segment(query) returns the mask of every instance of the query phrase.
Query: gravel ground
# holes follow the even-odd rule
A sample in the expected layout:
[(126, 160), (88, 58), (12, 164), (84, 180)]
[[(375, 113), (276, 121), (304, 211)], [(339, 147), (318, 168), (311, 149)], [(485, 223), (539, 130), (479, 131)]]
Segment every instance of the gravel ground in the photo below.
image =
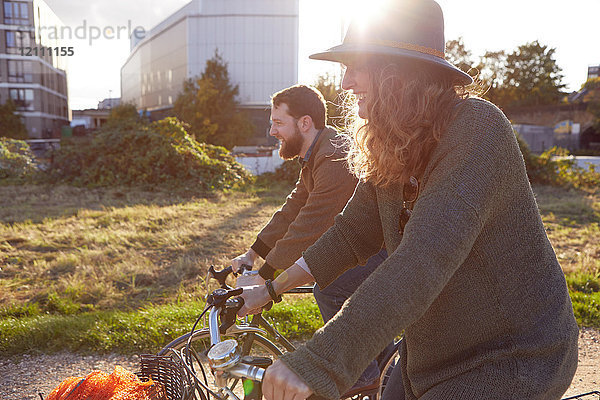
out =
[[(69, 353), (59, 353), (51, 355), (26, 355), (10, 359), (0, 358), (0, 400), (11, 400), (40, 399), (38, 392), (47, 395), (64, 379), (70, 376), (84, 376), (93, 370), (100, 370), (111, 373), (115, 365), (119, 365), (133, 371), (138, 371), (138, 356), (104, 355), (85, 356)], [(583, 328), (580, 333), (579, 348), (579, 365), (571, 386), (564, 397), (593, 391), (600, 390), (600, 331), (588, 328)]]
[(115, 366), (119, 365), (131, 371), (138, 371), (139, 356), (105, 355), (96, 355), (86, 356), (70, 353), (58, 353), (50, 355), (26, 355), (11, 359), (0, 359), (0, 400), (14, 400), (35, 399), (40, 400), (38, 393), (42, 393), (45, 397), (63, 380), (71, 376), (85, 376), (93, 370), (100, 370), (108, 373), (112, 372)]

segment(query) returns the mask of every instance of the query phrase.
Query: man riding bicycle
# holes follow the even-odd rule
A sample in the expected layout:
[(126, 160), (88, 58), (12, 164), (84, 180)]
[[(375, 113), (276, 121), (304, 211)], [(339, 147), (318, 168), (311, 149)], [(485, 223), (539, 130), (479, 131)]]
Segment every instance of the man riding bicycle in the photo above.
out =
[[(235, 272), (244, 264), (253, 266), (259, 255), (266, 261), (252, 278), (245, 276), (238, 278), (238, 286), (246, 286), (255, 284), (264, 285), (266, 280), (273, 280), (276, 273), (289, 267), (301, 256), (303, 251), (315, 242), (333, 223), (334, 217), (342, 210), (356, 187), (357, 179), (349, 173), (345, 158), (344, 141), (333, 128), (326, 126), (327, 110), (324, 98), (316, 89), (302, 85), (295, 85), (272, 95), (271, 125), (270, 134), (281, 141), (280, 156), (288, 160), (298, 157), (302, 168), (299, 179), (286, 201), (261, 231), (248, 251), (232, 260), (232, 266)], [(325, 322), (332, 318), (354, 291), (387, 256), (385, 250), (381, 250), (367, 261), (365, 265), (352, 268), (323, 290), (315, 284), (314, 295)], [(377, 362), (373, 360), (353, 387), (344, 396), (349, 396), (363, 391), (377, 388), (379, 373)]]

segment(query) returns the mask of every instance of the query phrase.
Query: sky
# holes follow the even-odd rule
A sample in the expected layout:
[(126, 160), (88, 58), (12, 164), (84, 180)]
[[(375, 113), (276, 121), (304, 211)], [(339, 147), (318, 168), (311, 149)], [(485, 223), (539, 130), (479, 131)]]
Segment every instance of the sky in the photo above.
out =
[[(587, 78), (587, 66), (600, 64), (600, 44), (597, 31), (597, 19), (600, 14), (600, 0), (505, 0), (501, 2), (483, 0), (437, 0), (444, 11), (446, 40), (461, 38), (475, 61), (488, 50), (504, 50), (511, 52), (520, 45), (536, 40), (556, 49), (556, 60), (565, 77), (563, 81), (569, 91), (578, 90)], [(121, 26), (120, 38), (89, 40), (73, 39), (67, 44), (74, 47), (75, 54), (68, 58), (69, 105), (71, 109), (95, 108), (101, 99), (120, 96), (120, 69), (129, 55), (130, 47), (127, 31), (139, 26), (148, 30), (190, 1), (188, 0), (88, 0), (84, 1), (66, 0), (45, 0), (66, 26), (73, 28), (84, 26), (111, 27), (116, 31)], [(300, 0), (299, 83), (312, 84), (318, 75), (327, 72), (334, 73), (340, 70), (334, 63), (309, 60), (308, 55), (341, 43), (344, 28), (353, 14), (364, 15), (381, 0)]]

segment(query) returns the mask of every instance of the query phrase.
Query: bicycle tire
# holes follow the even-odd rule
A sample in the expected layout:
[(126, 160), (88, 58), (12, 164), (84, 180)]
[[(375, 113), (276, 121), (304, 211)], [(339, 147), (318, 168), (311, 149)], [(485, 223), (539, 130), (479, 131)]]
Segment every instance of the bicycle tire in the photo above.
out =
[(378, 392), (377, 398), (378, 400), (382, 399), (382, 395), (388, 382), (392, 372), (394, 368), (399, 362), (400, 357), (399, 354), (399, 348), (402, 341), (397, 341), (394, 345), (392, 351), (388, 352), (382, 360), (382, 364), (383, 366), (380, 370), (380, 386)]
[[(279, 357), (283, 353), (273, 342), (257, 333), (253, 332), (236, 332), (226, 334), (221, 336), (221, 340), (232, 339), (237, 340), (242, 350), (242, 356), (249, 355), (268, 357), (274, 360)], [(192, 338), (191, 345), (199, 355), (210, 347), (210, 334), (207, 328), (194, 331)], [(179, 337), (172, 341), (160, 350), (158, 355), (169, 355), (170, 349), (181, 350), (186, 346), (191, 333), (188, 333)], [(243, 388), (238, 379), (233, 379), (228, 386), (239, 398), (244, 398)], [(214, 381), (210, 375), (210, 368), (207, 362), (203, 361), (201, 366), (207, 375), (209, 386), (214, 392), (218, 389), (213, 385)], [(196, 360), (194, 360), (194, 367), (198, 374), (200, 369)], [(200, 373), (199, 378), (205, 380)]]

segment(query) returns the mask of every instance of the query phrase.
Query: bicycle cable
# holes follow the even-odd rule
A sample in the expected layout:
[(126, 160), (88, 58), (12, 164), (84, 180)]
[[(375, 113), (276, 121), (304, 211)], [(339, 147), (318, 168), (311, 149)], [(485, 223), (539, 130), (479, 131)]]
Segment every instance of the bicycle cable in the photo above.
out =
[(186, 345), (184, 349), (184, 364), (188, 364), (189, 368), (186, 367), (192, 375), (195, 380), (200, 381), (196, 375), (196, 372), (192, 358), (196, 358), (206, 385), (205, 389), (209, 392), (215, 397), (214, 393), (208, 389), (208, 381), (206, 373), (202, 364), (196, 354), (192, 353), (196, 353), (191, 346), (192, 339), (195, 331), (198, 324), (206, 313), (212, 306), (207, 304), (195, 322), (190, 332)]
[(204, 392), (197, 386), (199, 386), (207, 392), (207, 394), (212, 395), (215, 399), (219, 399), (220, 397), (208, 387), (208, 382), (204, 383), (198, 378), (194, 372), (190, 370), (190, 366), (186, 363), (182, 356), (176, 351), (172, 352), (180, 361), (182, 365), (185, 369), (187, 373), (188, 380), (190, 376), (194, 382), (194, 390), (196, 390), (200, 393), (202, 400), (208, 399)]

